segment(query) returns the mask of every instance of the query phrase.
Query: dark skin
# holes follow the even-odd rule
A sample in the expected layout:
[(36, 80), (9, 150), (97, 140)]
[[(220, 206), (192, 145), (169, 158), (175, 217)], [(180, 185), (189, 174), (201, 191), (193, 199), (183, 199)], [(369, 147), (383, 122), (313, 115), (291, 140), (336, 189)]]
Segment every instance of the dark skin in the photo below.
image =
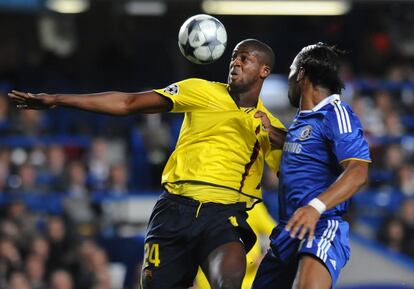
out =
[[(19, 109), (45, 109), (57, 106), (73, 107), (78, 109), (114, 115), (125, 115), (137, 113), (156, 113), (167, 112), (172, 109), (172, 102), (167, 98), (153, 91), (148, 91), (135, 93), (113, 92), (106, 92), (91, 94), (32, 94), (13, 90), (9, 95)], [(240, 107), (253, 107), (257, 105), (258, 99), (264, 80), (271, 73), (271, 68), (263, 61), (262, 52), (257, 51), (249, 41), (242, 41), (235, 47), (229, 67), (228, 81), (229, 93)], [(232, 242), (223, 245), (213, 250), (201, 265), (213, 289), (225, 288), (234, 289), (240, 289), (246, 268), (246, 252), (241, 242)], [(260, 111), (254, 116), (260, 118), (269, 135), (273, 147), (281, 149), (284, 142), (285, 132), (272, 126), (266, 114)]]
[[(363, 161), (355, 160), (348, 160), (341, 163), (343, 171), (336, 181), (324, 192), (317, 197), (326, 205), (328, 210), (349, 199), (366, 183), (368, 174), (368, 163)], [(308, 78), (304, 69), (298, 65), (298, 57), (296, 57), (291, 66), (289, 77), (289, 89), (288, 96), (291, 103), (294, 106), (300, 107), (300, 110), (311, 110), (321, 101), (332, 94), (330, 90), (324, 87), (317, 85), (315, 86)], [(300, 258), (297, 274), (293, 285), (293, 289), (330, 289), (332, 284), (332, 280), (327, 268), (314, 257), (309, 255), (303, 255)], [(296, 237), (302, 240), (306, 235), (308, 239), (313, 239), (316, 225), (319, 220), (320, 216), (319, 212), (311, 206), (307, 205), (296, 210), (286, 226), (286, 230), (289, 231), (292, 238)]]

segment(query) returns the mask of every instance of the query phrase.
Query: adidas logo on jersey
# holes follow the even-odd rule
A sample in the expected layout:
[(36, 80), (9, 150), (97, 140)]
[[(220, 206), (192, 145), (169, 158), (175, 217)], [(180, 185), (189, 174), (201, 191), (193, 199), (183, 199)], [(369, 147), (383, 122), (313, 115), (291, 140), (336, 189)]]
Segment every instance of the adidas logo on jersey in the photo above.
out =
[(333, 259), (329, 259), (330, 262), (335, 270), (336, 270), (336, 261)]

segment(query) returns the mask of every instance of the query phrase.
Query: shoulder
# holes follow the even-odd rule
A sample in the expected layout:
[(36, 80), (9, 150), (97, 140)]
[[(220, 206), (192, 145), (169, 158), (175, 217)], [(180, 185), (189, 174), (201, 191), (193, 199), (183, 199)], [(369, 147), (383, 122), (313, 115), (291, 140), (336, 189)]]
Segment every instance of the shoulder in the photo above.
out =
[(174, 96), (180, 96), (187, 95), (191, 94), (192, 96), (200, 94), (201, 95), (209, 94), (213, 94), (221, 91), (226, 93), (227, 89), (227, 85), (222, 83), (209, 81), (204, 79), (196, 78), (190, 78), (172, 83), (164, 88), (155, 90), (157, 92), (169, 96), (169, 95)]
[(203, 94), (211, 94), (213, 95), (223, 93), (228, 93), (227, 90), (227, 85), (223, 83), (211, 81), (203, 79), (197, 78), (189, 78), (176, 83), (173, 85), (176, 85), (178, 90), (188, 91), (189, 92)]
[(227, 87), (227, 85), (223, 83), (211, 81), (205, 79), (197, 78), (188, 78), (177, 83), (179, 84), (183, 84), (199, 86), (203, 86), (220, 87)]
[(341, 134), (352, 133), (355, 129), (360, 127), (361, 125), (357, 116), (353, 111), (350, 105), (342, 101), (339, 100), (331, 102), (328, 106), (327, 104), (324, 114), (324, 124), (328, 127), (340, 133)]

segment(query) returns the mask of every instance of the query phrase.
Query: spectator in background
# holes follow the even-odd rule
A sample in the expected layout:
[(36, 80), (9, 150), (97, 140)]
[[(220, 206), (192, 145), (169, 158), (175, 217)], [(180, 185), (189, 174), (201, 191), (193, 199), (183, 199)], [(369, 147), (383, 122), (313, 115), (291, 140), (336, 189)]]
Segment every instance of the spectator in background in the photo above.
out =
[(10, 277), (9, 280), (7, 289), (33, 289), (30, 285), (25, 275), (21, 272), (13, 272)]
[(127, 195), (130, 190), (128, 182), (128, 169), (126, 165), (122, 164), (117, 164), (112, 166), (111, 166), (109, 179), (108, 190), (111, 195), (119, 196), (120, 195)]
[(69, 164), (68, 170), (67, 195), (64, 199), (64, 210), (70, 221), (80, 235), (89, 236), (93, 233), (93, 225), (95, 214), (92, 207), (89, 190), (87, 186), (87, 175), (85, 167), (82, 162), (74, 161)]
[(0, 194), (5, 192), (8, 188), (8, 181), (10, 173), (10, 153), (8, 149), (6, 149), (0, 148)]
[(384, 118), (385, 132), (387, 136), (392, 137), (399, 137), (403, 135), (405, 131), (400, 118), (397, 112), (393, 111), (388, 113), (384, 116)]
[(386, 148), (385, 155), (384, 164), (384, 168), (389, 170), (390, 172), (394, 172), (400, 167), (403, 162), (403, 153), (400, 145), (398, 144), (391, 144)]
[(407, 198), (403, 202), (400, 209), (400, 214), (401, 218), (404, 228), (405, 232), (404, 245), (404, 252), (409, 255), (409, 256), (414, 257), (414, 199)]
[(39, 111), (30, 111), (28, 110), (21, 114), (18, 114), (16, 121), (13, 124), (15, 133), (24, 135), (29, 136), (38, 136), (46, 132), (46, 121), (44, 117), (44, 113)]
[(70, 265), (71, 258), (70, 260), (71, 248), (70, 243), (67, 232), (66, 224), (60, 216), (52, 216), (48, 218), (47, 225), (47, 229), (46, 233), (50, 248), (50, 253), (48, 263), (48, 270), (53, 271), (62, 268), (68, 268)]
[(89, 189), (87, 185), (87, 174), (86, 169), (83, 163), (79, 161), (74, 161), (69, 163), (67, 173), (67, 180), (65, 185), (67, 193), (70, 197), (76, 198), (85, 199), (89, 197)]
[(29, 246), (29, 253), (30, 255), (34, 255), (41, 258), (43, 262), (47, 262), (49, 261), (50, 253), (50, 246), (47, 240), (44, 236), (40, 235), (34, 235)]
[(94, 281), (94, 277), (92, 273), (92, 260), (94, 253), (98, 248), (96, 244), (93, 240), (89, 239), (83, 239), (77, 247), (75, 253), (76, 255), (74, 267), (74, 272), (76, 277), (75, 282), (77, 286), (77, 289), (90, 289), (93, 285)]
[(0, 241), (0, 279), (6, 279), (13, 271), (17, 271), (21, 269), (23, 264), (21, 254), (16, 246), (11, 240), (3, 237)]
[(14, 180), (10, 184), (10, 192), (17, 196), (23, 196), (29, 194), (41, 195), (46, 193), (46, 188), (39, 185), (37, 181), (37, 172), (33, 165), (27, 162), (17, 168), (17, 175), (14, 176)]
[(53, 271), (50, 278), (50, 284), (49, 289), (75, 289), (74, 286), (73, 278), (72, 277), (67, 271), (63, 270), (59, 270)]
[(378, 240), (386, 246), (391, 250), (398, 253), (402, 253), (404, 249), (404, 243), (405, 233), (403, 224), (400, 218), (392, 217), (384, 221), (380, 228), (378, 235)]
[(27, 242), (34, 233), (35, 231), (35, 220), (34, 215), (27, 210), (27, 205), (22, 201), (17, 199), (15, 200), (11, 200), (6, 206), (6, 213), (1, 223), (1, 233), (7, 237), (15, 243), (20, 248), (27, 247)]
[(402, 164), (400, 168), (398, 170), (398, 187), (399, 189), (405, 196), (409, 197), (413, 197), (414, 195), (414, 169), (412, 165), (408, 163), (404, 164)]
[(106, 182), (109, 175), (110, 167), (110, 163), (108, 157), (108, 144), (106, 140), (102, 138), (97, 138), (93, 140), (91, 146), (90, 151), (87, 162), (88, 164), (89, 173), (91, 181), (92, 188), (95, 190), (104, 190)]
[(150, 165), (150, 172), (149, 176), (155, 176), (151, 178), (151, 187), (155, 188), (159, 187), (160, 180), (158, 176), (160, 176), (170, 153), (170, 143), (172, 139), (168, 123), (162, 121), (161, 115), (157, 114), (149, 114), (144, 116), (145, 120), (144, 124), (140, 126), (139, 130), (141, 134), (144, 141), (145, 148)]
[(355, 113), (361, 118), (361, 122), (365, 129), (365, 133), (369, 136), (369, 135), (376, 136), (383, 136), (385, 133), (385, 129), (384, 124), (382, 119), (383, 115), (381, 111), (375, 107), (375, 104), (370, 97), (366, 96), (359, 96), (354, 98), (352, 103), (352, 107)]
[(396, 102), (392, 101), (392, 97), (389, 91), (384, 90), (380, 90), (376, 92), (374, 97), (375, 101), (375, 109), (378, 110), (382, 118), (383, 118), (388, 114), (394, 111), (396, 111), (396, 108), (394, 104)]
[(91, 258), (91, 267), (93, 275), (94, 280), (93, 284), (93, 288), (106, 289), (111, 289), (111, 280), (108, 269), (109, 269), (109, 265), (105, 251), (102, 249), (97, 249), (93, 251)]
[(27, 277), (29, 283), (31, 287), (31, 289), (47, 289), (47, 286), (45, 280), (46, 273), (45, 262), (40, 256), (34, 255), (30, 255), (26, 258), (25, 263), (25, 273)]
[(66, 155), (64, 149), (61, 145), (51, 145), (47, 151), (47, 173), (49, 174), (49, 178), (50, 182), (49, 186), (52, 190), (57, 191), (63, 191), (66, 189), (64, 185), (65, 184), (64, 179), (65, 168), (66, 160)]
[(2, 92), (0, 92), (0, 132), (7, 132), (9, 129), (10, 124), (9, 113), (9, 107), (6, 94)]

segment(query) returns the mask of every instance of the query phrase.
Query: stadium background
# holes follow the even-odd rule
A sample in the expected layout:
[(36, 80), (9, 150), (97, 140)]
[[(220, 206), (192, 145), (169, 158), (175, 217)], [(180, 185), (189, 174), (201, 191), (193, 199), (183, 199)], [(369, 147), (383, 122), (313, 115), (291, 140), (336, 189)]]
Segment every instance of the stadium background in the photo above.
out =
[[(292, 60), (302, 46), (321, 41), (335, 45), (350, 52), (343, 64), (342, 77), (347, 82), (343, 97), (350, 103), (363, 122), (373, 158), (369, 183), (354, 199), (352, 210), (348, 215), (352, 225), (352, 239), (353, 256), (339, 282), (338, 288), (414, 288), (414, 16), (414, 1), (350, 1), (346, 14), (333, 16), (273, 15), (217, 15), (228, 31), (228, 46), (222, 58), (212, 65), (199, 66), (189, 63), (180, 53), (177, 46), (177, 36), (180, 25), (190, 16), (203, 12), (200, 1), (137, 1), (105, 0), (79, 1), (88, 4), (84, 12), (71, 14), (52, 11), (49, 0), (0, 0), (0, 288), (21, 289), (44, 289), (135, 288), (139, 263), (142, 257), (142, 234), (153, 203), (160, 192), (159, 180), (163, 165), (174, 147), (182, 116), (173, 114), (142, 116), (114, 117), (60, 108), (47, 111), (17, 111), (7, 99), (7, 92), (12, 89), (35, 92), (94, 92), (106, 90), (138, 91), (163, 87), (175, 81), (190, 77), (198, 77), (225, 82), (231, 50), (238, 41), (247, 38), (256, 38), (270, 44), (276, 53), (276, 66), (274, 74), (266, 83), (262, 93), (265, 102), (288, 126), (294, 113), (286, 100), (287, 74)], [(263, 179), (265, 201), (270, 213), (276, 218), (277, 204), (276, 200), (277, 180), (267, 172)]]

